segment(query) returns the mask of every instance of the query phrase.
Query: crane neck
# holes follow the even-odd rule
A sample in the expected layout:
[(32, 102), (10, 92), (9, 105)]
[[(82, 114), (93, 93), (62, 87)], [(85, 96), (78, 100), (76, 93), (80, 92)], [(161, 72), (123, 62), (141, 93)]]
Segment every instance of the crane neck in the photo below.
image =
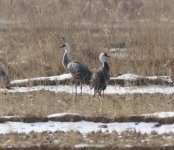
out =
[(102, 63), (103, 67), (104, 68), (109, 71), (110, 70), (109, 65), (107, 62), (104, 62)]
[(65, 69), (66, 67), (67, 69), (67, 65), (68, 65), (70, 61), (69, 56), (70, 51), (69, 51), (65, 49), (65, 51), (62, 62)]

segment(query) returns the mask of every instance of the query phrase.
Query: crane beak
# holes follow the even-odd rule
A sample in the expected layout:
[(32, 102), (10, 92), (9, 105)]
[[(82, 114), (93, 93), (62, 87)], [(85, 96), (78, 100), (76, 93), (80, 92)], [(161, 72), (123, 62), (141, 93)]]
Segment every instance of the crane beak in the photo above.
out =
[(62, 44), (64, 45), (60, 46), (60, 48), (62, 48), (66, 45)]
[(106, 52), (105, 55), (107, 58), (111, 58), (111, 56), (109, 56)]

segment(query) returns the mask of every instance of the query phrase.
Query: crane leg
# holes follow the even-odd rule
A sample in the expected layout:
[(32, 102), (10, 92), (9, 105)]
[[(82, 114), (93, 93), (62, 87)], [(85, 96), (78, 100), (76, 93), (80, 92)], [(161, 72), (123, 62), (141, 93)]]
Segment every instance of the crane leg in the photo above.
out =
[(104, 97), (104, 89), (103, 91), (103, 99)]
[(101, 91), (99, 91), (98, 94), (98, 98), (101, 97)]
[(94, 89), (94, 93), (93, 97), (95, 98), (96, 91)]
[(82, 99), (82, 82), (80, 80), (80, 84), (81, 94), (81, 101)]
[(77, 82), (75, 82), (75, 93), (77, 99)]
[(81, 94), (82, 96), (82, 82), (80, 82), (80, 84)]

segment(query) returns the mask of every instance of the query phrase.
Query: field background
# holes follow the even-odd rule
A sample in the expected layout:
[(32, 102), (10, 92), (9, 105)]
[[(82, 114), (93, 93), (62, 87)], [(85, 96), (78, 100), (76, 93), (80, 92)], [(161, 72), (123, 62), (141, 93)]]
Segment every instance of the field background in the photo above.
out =
[(0, 0), (0, 64), (7, 72), (11, 79), (29, 78), (32, 77), (57, 75), (66, 72), (62, 66), (62, 60), (63, 50), (58, 47), (65, 41), (70, 43), (72, 50), (71, 55), (73, 59), (81, 60), (88, 65), (91, 69), (93, 71), (101, 65), (98, 59), (99, 52), (107, 52), (112, 55), (111, 50), (119, 47), (120, 43), (125, 43), (126, 54), (120, 56), (114, 55), (110, 62), (112, 76), (122, 73), (132, 73), (142, 75), (166, 75), (168, 70), (160, 67), (169, 59), (173, 59), (174, 53), (173, 46), (174, 33), (173, 26), (174, 20), (173, 0), (106, 0), (77, 0), (75, 1), (67, 0)]
[[(72, 49), (71, 54), (72, 59), (76, 59), (86, 63), (93, 72), (101, 66), (98, 57), (101, 52), (106, 52), (113, 57), (109, 61), (111, 72), (111, 76), (116, 76), (120, 74), (129, 73), (145, 76), (168, 75), (168, 69), (161, 67), (170, 59), (174, 59), (174, 0), (0, 0), (0, 67), (4, 68), (11, 80), (27, 78), (53, 76), (62, 74), (68, 72), (63, 68), (62, 61), (64, 50), (59, 48), (65, 41), (69, 43)], [(149, 94), (145, 93), (139, 94), (109, 94), (102, 98), (95, 98), (91, 95), (86, 94), (75, 96), (75, 94), (53, 92), (41, 90), (36, 92), (16, 93), (6, 92), (0, 92), (0, 116), (18, 116), (32, 118), (36, 121), (35, 117), (44, 117), (51, 114), (65, 112), (72, 112), (79, 113), (83, 116), (91, 117), (96, 121), (100, 121), (101, 117), (105, 117), (111, 120), (115, 117), (127, 117), (131, 115), (135, 115), (157, 112), (174, 111), (174, 94), (157, 93)], [(154, 132), (149, 135), (138, 133), (132, 130), (124, 132), (120, 135), (116, 132), (110, 134), (106, 134), (101, 132), (94, 133), (90, 133), (84, 136), (78, 132), (64, 132), (58, 131), (54, 133), (50, 132), (22, 134), (12, 133), (4, 135), (0, 134), (0, 148), (11, 148), (15, 147), (21, 149), (37, 146), (31, 149), (40, 149), (40, 146), (47, 146), (42, 149), (48, 149), (48, 146), (53, 146), (54, 150), (62, 147), (74, 149), (74, 145), (83, 143), (101, 145), (103, 144), (110, 147), (102, 149), (114, 149), (114, 146), (123, 149), (132, 149), (132, 146), (139, 146), (133, 149), (154, 149), (154, 147), (163, 149), (167, 146), (173, 148), (174, 133), (159, 135)], [(135, 88), (132, 84), (132, 88)]]
[[(64, 51), (59, 48), (65, 40), (70, 44), (72, 49), (71, 53), (72, 59), (78, 59), (85, 63), (90, 67), (92, 71), (96, 70), (100, 65), (98, 58), (100, 52), (108, 52), (112, 57), (109, 63), (111, 67), (111, 76), (126, 73), (132, 73), (140, 75), (168, 75), (167, 69), (160, 67), (169, 59), (173, 59), (174, 53), (174, 32), (173, 28), (174, 18), (174, 12), (172, 0), (102, 0), (75, 0), (77, 1), (65, 0), (0, 0), (0, 64), (7, 72), (12, 80), (17, 79), (57, 75), (68, 72), (62, 67), (62, 58)], [(121, 96), (106, 96), (106, 101), (102, 102), (98, 100), (94, 102), (95, 99), (89, 96), (83, 96), (83, 101), (75, 101), (75, 98), (68, 94), (58, 94), (41, 91), (40, 93), (10, 94), (1, 94), (2, 107), (0, 113), (2, 115), (47, 115), (51, 113), (68, 111), (75, 112), (79, 112), (85, 115), (102, 115), (106, 116), (138, 114), (147, 112), (164, 111), (173, 111), (173, 104), (172, 95), (168, 95), (153, 94), (148, 96), (139, 94), (138, 98), (136, 94), (128, 94)], [(83, 107), (89, 103), (89, 110), (84, 112)], [(111, 50), (119, 50), (114, 54)], [(157, 99), (160, 103), (155, 103)], [(123, 47), (119, 46), (124, 43)], [(109, 109), (112, 105), (113, 109)], [(115, 113), (111, 112), (115, 109)]]

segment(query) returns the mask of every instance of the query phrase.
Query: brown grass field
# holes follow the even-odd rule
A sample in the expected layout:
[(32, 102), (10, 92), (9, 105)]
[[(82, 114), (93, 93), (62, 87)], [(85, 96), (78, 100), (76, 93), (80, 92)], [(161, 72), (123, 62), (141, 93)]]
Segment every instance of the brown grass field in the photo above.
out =
[[(93, 2), (87, 1), (80, 2), (79, 0), (73, 3), (66, 0), (64, 2), (60, 0), (53, 1), (51, 0), (48, 2), (44, 0), (43, 3), (33, 0), (24, 2), (20, 1), (1, 0), (1, 14), (2, 22), (0, 26), (0, 30), (1, 66), (6, 69), (11, 79), (15, 79), (42, 76), (57, 75), (66, 72), (62, 66), (61, 59), (62, 61), (63, 50), (58, 47), (65, 41), (70, 43), (72, 50), (71, 55), (73, 59), (81, 60), (89, 66), (93, 71), (100, 66), (98, 56), (100, 52), (106, 52), (111, 53), (110, 49), (115, 48), (121, 43), (124, 43), (127, 50), (125, 57), (113, 57), (110, 62), (111, 70), (111, 75), (116, 75), (119, 73), (133, 73), (141, 75), (164, 75), (168, 72), (160, 67), (169, 59), (173, 59), (174, 52), (173, 49), (173, 37), (174, 37), (172, 16), (173, 12), (170, 12), (170, 0), (157, 2), (156, 0), (153, 0), (152, 3), (148, 2), (139, 2), (135, 0), (131, 3), (125, 1), (121, 2), (120, 0), (114, 1), (110, 1), (106, 6), (106, 2), (97, 0)], [(90, 9), (96, 8), (100, 2), (104, 5), (99, 9), (103, 9), (103, 17), (99, 15), (100, 11), (91, 12)], [(141, 12), (140, 16), (134, 16), (135, 11), (124, 8), (126, 7), (136, 9)], [(82, 17), (78, 16), (78, 15), (85, 4), (87, 7)], [(152, 5), (155, 5), (161, 9), (154, 10)], [(169, 11), (167, 16), (165, 14), (164, 9)], [(121, 9), (118, 14), (117, 9), (120, 5)], [(123, 21), (121, 20), (123, 15), (127, 16)], [(163, 17), (168, 21), (162, 21)], [(109, 13), (104, 9), (107, 9), (111, 12)], [(109, 17), (106, 22), (107, 14)], [(130, 18), (131, 14), (134, 18)]]
[[(109, 63), (111, 68), (111, 76), (126, 73), (132, 73), (145, 76), (152, 75), (168, 75), (167, 69), (160, 67), (170, 59), (174, 59), (174, 46), (173, 42), (174, 36), (174, 21), (173, 0), (153, 0), (149, 1), (137, 0), (96, 0), (92, 1), (80, 0), (41, 0), (0, 0), (0, 66), (5, 69), (12, 80), (17, 79), (58, 75), (68, 72), (62, 67), (62, 58), (64, 51), (58, 47), (65, 41), (70, 44), (72, 49), (71, 54), (71, 58), (80, 60), (86, 64), (94, 71), (100, 66), (98, 55), (102, 52), (106, 52), (112, 56), (112, 58)], [(21, 93), (0, 93), (0, 116), (8, 115), (31, 116), (38, 116), (42, 117), (51, 114), (61, 112), (77, 112), (85, 116), (95, 117), (100, 116), (110, 118), (123, 116), (138, 115), (144, 113), (149, 113), (165, 111), (174, 111), (174, 94), (144, 94), (106, 95), (106, 97), (100, 99), (84, 94), (76, 99), (74, 94), (39, 91), (41, 92)], [(54, 133), (31, 133), (28, 135), (14, 133), (5, 135), (0, 135), (0, 149), (21, 149), (25, 148), (32, 149), (75, 149), (72, 145), (84, 143), (101, 144), (107, 145), (107, 148), (98, 148), (92, 147), (87, 149), (134, 149), (129, 146), (133, 145), (135, 149), (173, 149), (173, 133), (166, 135), (151, 134), (150, 136), (132, 132), (130, 133), (123, 133), (120, 136), (116, 133), (111, 134), (93, 133), (89, 134), (85, 137), (79, 133), (75, 132), (66, 133), (62, 132)], [(124, 52), (117, 46), (121, 43), (125, 43)], [(114, 54), (111, 49), (119, 49), (119, 52)]]
[[(114, 95), (108, 95), (104, 98), (98, 99), (88, 95), (83, 95), (82, 98), (79, 94), (77, 100), (75, 95), (64, 93), (59, 93), (40, 91), (42, 92), (35, 92), (23, 94), (24, 93), (7, 94), (1, 94), (1, 100), (0, 112), (1, 116), (6, 116), (11, 115), (25, 117), (25, 121), (38, 121), (42, 118), (50, 114), (61, 112), (77, 112), (84, 116), (89, 117), (87, 120), (103, 122), (111, 120), (116, 120), (113, 118), (125, 117), (132, 116), (130, 115), (136, 116), (145, 113), (150, 113), (164, 111), (173, 111), (174, 107), (174, 101), (173, 94), (168, 95), (162, 94), (136, 94)], [(93, 149), (152, 149), (172, 149), (174, 145), (173, 144), (173, 133), (159, 135), (153, 131), (150, 135), (145, 134), (141, 134), (132, 130), (121, 133), (121, 135), (116, 132), (110, 133), (112, 134), (99, 132), (95, 133), (90, 133), (85, 136), (78, 132), (47, 132), (40, 133), (30, 132), (28, 135), (24, 134), (11, 133), (9, 134), (1, 135), (0, 141), (0, 145), (2, 149), (10, 149), (11, 146), (14, 149), (54, 149), (77, 149), (73, 146), (80, 144), (84, 144), (95, 145), (87, 148), (88, 150)], [(167, 119), (165, 119), (161, 122), (168, 123)], [(144, 120), (139, 120), (138, 118), (133, 121), (146, 121)], [(173, 117), (168, 121), (173, 123)], [(106, 147), (96, 147), (96, 145), (104, 146)], [(69, 120), (77, 120), (73, 118)], [(84, 149), (83, 147), (78, 149)], [(121, 119), (122, 121), (125, 119)]]
[(107, 95), (103, 98), (98, 99), (88, 95), (82, 94), (84, 96), (78, 95), (77, 100), (75, 94), (59, 93), (41, 91), (39, 92), (23, 93), (5, 94), (1, 94), (1, 99), (0, 114), (2, 115), (29, 116), (46, 116), (50, 114), (61, 112), (77, 112), (85, 116), (94, 116), (92, 117), (101, 116), (111, 118), (121, 116), (125, 116), (136, 115), (144, 113), (150, 113), (164, 111), (174, 111), (174, 94), (157, 94), (159, 93), (153, 94), (132, 94), (116, 95), (118, 94), (112, 95)]

